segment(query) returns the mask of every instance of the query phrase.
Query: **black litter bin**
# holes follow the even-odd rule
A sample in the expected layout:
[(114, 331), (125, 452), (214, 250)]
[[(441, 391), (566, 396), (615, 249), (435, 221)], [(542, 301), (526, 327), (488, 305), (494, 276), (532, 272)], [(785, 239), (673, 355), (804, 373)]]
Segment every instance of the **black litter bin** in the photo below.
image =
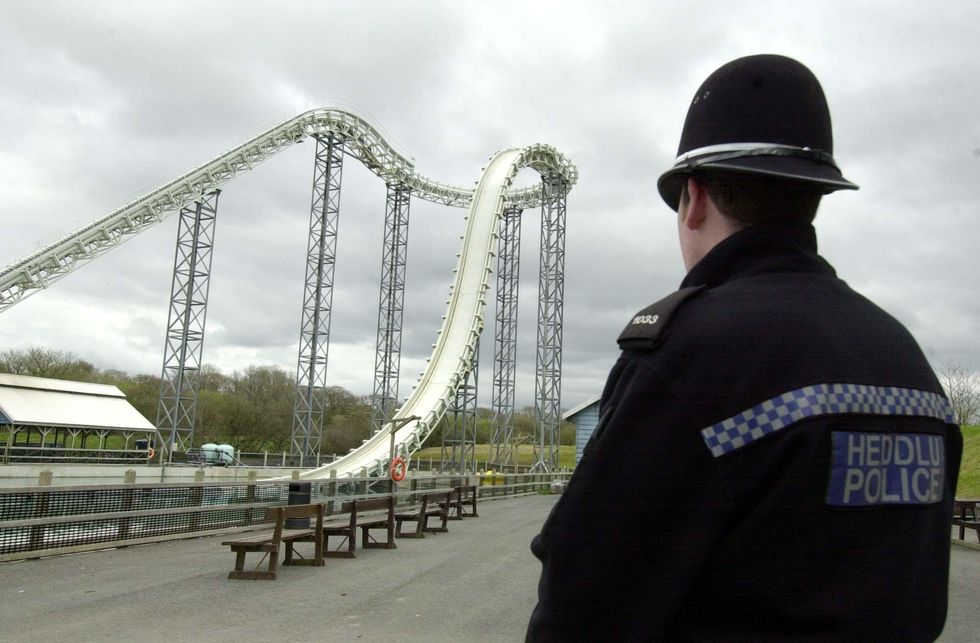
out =
[[(311, 482), (290, 482), (288, 489), (288, 505), (297, 505), (310, 504), (311, 496)], [(290, 529), (305, 529), (310, 527), (310, 517), (304, 518), (287, 518), (284, 527)]]

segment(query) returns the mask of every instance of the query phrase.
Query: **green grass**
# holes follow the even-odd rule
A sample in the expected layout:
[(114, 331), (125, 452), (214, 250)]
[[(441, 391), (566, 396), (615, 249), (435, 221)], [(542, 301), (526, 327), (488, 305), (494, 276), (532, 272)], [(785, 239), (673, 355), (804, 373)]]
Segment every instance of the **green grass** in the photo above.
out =
[[(559, 446), (559, 467), (567, 469), (574, 469), (575, 449), (574, 445)], [(535, 463), (533, 447), (531, 444), (518, 445), (517, 458), (519, 466), (530, 466)], [(441, 456), (441, 447), (430, 447), (421, 450), (412, 455), (413, 459), (423, 461), (429, 460), (438, 461)], [(477, 444), (474, 449), (479, 470), (485, 468), (485, 463), (489, 456), (490, 448), (488, 444)]]
[(956, 495), (963, 498), (980, 498), (980, 425), (973, 425), (961, 427), (964, 440), (963, 456), (960, 471)]

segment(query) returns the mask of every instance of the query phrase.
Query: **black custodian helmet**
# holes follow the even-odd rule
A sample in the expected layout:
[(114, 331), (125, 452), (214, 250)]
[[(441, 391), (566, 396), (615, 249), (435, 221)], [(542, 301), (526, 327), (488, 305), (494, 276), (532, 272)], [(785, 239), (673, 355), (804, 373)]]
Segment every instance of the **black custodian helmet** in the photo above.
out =
[(707, 171), (761, 175), (813, 184), (827, 193), (842, 189), (858, 189), (857, 185), (844, 178), (833, 157), (833, 142), (830, 113), (823, 90), (814, 74), (802, 64), (785, 56), (765, 54), (739, 58), (721, 67), (708, 77), (697, 91), (688, 110), (674, 165), (658, 179), (658, 191), (672, 209), (677, 210), (683, 183), (695, 171)]

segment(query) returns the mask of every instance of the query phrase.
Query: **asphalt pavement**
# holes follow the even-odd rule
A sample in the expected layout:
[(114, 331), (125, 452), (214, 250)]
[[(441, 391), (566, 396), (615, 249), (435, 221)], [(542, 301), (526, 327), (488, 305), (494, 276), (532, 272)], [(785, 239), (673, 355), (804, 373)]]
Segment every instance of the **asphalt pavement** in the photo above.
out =
[[(557, 497), (536, 495), (480, 503), (480, 518), (449, 522), (450, 532), (417, 540), (399, 539), (397, 550), (358, 550), (356, 559), (327, 559), (324, 567), (282, 567), (277, 581), (227, 580), (235, 558), (218, 536), (0, 564), (0, 639), (11, 642), (62, 641), (216, 642), (279, 641), (417, 641), (446, 642), (521, 641), (533, 606), (540, 567), (528, 547)], [(950, 614), (942, 643), (974, 643), (980, 626), (977, 598), (980, 594), (980, 548), (953, 545)]]

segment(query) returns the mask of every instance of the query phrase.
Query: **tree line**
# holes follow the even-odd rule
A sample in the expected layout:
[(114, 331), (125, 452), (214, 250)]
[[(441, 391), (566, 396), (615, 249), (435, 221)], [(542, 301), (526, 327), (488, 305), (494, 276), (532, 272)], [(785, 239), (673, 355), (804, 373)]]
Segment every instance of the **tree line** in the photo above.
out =
[[(226, 375), (213, 365), (205, 364), (198, 373), (198, 399), (194, 441), (196, 446), (210, 442), (231, 444), (244, 452), (289, 451), (294, 409), (295, 379), (278, 366), (251, 366)], [(130, 403), (149, 421), (155, 424), (162, 379), (156, 376), (141, 374), (135, 375), (113, 369), (101, 369), (72, 353), (33, 347), (0, 351), (0, 373), (115, 385), (124, 393)], [(359, 445), (372, 434), (372, 397), (356, 395), (339, 386), (325, 388), (325, 410), (320, 452), (343, 454)], [(519, 441), (534, 435), (535, 420), (533, 407), (525, 407), (514, 414), (514, 432)], [(482, 407), (477, 412), (476, 440), (480, 443), (489, 442), (492, 437), (491, 411)], [(438, 446), (450, 420), (444, 417), (424, 446)], [(564, 422), (561, 432), (561, 444), (574, 444), (574, 426)]]

